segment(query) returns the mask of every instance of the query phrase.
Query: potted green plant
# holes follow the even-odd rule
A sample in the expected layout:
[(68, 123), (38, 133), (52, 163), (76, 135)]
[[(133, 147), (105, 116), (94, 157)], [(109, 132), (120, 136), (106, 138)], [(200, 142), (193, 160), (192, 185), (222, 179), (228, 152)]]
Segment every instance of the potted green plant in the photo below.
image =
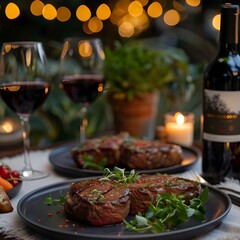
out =
[(176, 85), (179, 90), (186, 84), (189, 72), (188, 65), (188, 60), (184, 52), (178, 49), (170, 49), (166, 50), (149, 48), (140, 43), (131, 43), (129, 44), (117, 44), (113, 49), (107, 48), (105, 51), (106, 56), (105, 63), (105, 74), (107, 85), (107, 91), (108, 101), (112, 109), (115, 130), (118, 132), (121, 131), (128, 131), (132, 136), (141, 137), (153, 138), (155, 133), (155, 123), (159, 100), (159, 92), (167, 90), (172, 84)]

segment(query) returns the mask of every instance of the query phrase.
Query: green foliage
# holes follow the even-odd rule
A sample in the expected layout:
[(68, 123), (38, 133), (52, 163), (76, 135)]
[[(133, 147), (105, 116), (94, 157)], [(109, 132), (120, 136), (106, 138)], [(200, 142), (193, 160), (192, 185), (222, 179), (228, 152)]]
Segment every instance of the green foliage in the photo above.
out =
[(105, 51), (106, 55), (105, 66), (105, 75), (108, 85), (108, 92), (113, 94), (118, 98), (126, 98), (130, 100), (136, 96), (140, 96), (147, 92), (152, 92), (158, 89), (162, 89), (170, 84), (175, 83), (181, 88), (185, 88), (189, 80), (189, 64), (187, 56), (182, 50), (174, 48), (175, 49), (155, 49), (147, 47), (140, 43), (132, 43), (123, 45), (117, 43), (114, 49), (107, 48)]
[(117, 182), (118, 183), (130, 183), (135, 182), (138, 178), (139, 177), (137, 173), (136, 173), (134, 169), (130, 171), (129, 175), (126, 176), (125, 173), (125, 169), (122, 169), (115, 166), (113, 172), (108, 168), (105, 168), (104, 171), (104, 176), (100, 179), (104, 181), (109, 181), (113, 180)]
[(131, 222), (124, 221), (126, 228), (130, 230), (142, 233), (143, 232), (150, 231), (154, 233), (164, 232), (178, 225), (188, 221), (190, 217), (192, 217), (199, 222), (204, 221), (205, 217), (205, 205), (207, 201), (208, 197), (208, 188), (206, 187), (199, 198), (194, 198), (191, 200), (189, 205), (186, 205), (183, 200), (184, 196), (178, 196), (171, 194), (166, 193), (161, 195), (157, 195), (156, 200), (156, 205), (150, 204), (148, 211), (143, 215), (140, 214), (135, 216), (135, 217)]
[(65, 196), (64, 195), (60, 195), (60, 197), (58, 198), (52, 198), (54, 197), (50, 194), (49, 196), (44, 199), (44, 204), (49, 205), (64, 205), (65, 200)]
[(98, 170), (103, 171), (105, 167), (107, 164), (107, 159), (105, 158), (103, 158), (100, 162), (96, 163), (96, 161), (93, 156), (89, 155), (83, 155), (82, 158), (84, 161), (83, 168), (86, 169), (94, 169)]

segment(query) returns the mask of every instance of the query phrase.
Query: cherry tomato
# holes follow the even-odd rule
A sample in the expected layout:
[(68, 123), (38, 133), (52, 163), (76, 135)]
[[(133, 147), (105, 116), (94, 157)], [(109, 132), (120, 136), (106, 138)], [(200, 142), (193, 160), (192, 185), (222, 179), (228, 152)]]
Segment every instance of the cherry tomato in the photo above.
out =
[(12, 178), (20, 178), (20, 173), (16, 170), (13, 170), (13, 172), (12, 170), (10, 174)]
[(9, 182), (11, 183), (14, 188), (17, 184), (18, 186), (19, 181), (17, 180), (10, 180)]
[(0, 176), (5, 179), (11, 178), (10, 177), (10, 169), (6, 166), (2, 165), (1, 167), (0, 165)]

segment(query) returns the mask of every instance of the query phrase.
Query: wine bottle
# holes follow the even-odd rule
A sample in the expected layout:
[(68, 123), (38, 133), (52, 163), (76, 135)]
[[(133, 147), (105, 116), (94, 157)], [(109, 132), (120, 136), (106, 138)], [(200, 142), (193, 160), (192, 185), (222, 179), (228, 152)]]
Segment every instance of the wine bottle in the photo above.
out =
[(217, 55), (207, 67), (204, 74), (203, 93), (203, 134), (202, 138), (203, 142), (202, 166), (203, 176), (211, 183), (216, 184), (228, 177), (240, 179), (240, 57), (238, 51), (238, 39), (239, 7), (238, 5), (224, 4), (221, 8), (221, 18), (219, 44), (219, 49)]

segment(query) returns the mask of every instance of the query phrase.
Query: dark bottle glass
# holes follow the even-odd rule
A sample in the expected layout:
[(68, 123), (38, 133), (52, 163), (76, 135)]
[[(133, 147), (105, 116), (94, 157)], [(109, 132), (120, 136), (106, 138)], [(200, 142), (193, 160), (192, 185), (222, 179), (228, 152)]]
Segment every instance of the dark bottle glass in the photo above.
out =
[(219, 44), (219, 50), (217, 55), (207, 68), (204, 74), (203, 93), (203, 162), (202, 167), (203, 175), (209, 182), (214, 184), (224, 180), (225, 177), (233, 177), (240, 180), (240, 57), (238, 51), (238, 31), (239, 5), (224, 4), (221, 9), (221, 20)]

